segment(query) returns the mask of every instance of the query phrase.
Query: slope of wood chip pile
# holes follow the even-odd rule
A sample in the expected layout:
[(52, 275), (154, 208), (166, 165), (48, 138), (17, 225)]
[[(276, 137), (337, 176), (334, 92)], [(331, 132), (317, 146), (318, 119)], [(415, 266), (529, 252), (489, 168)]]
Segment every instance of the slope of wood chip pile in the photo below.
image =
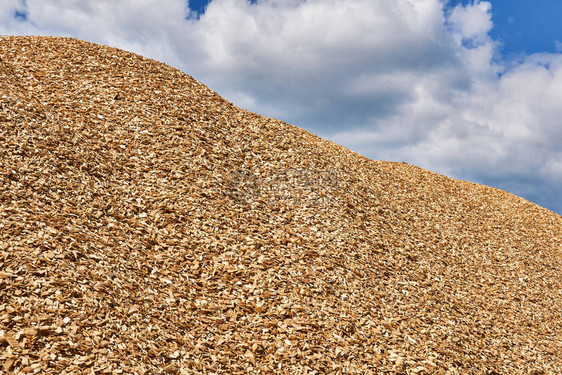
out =
[(67, 38), (33, 37), (0, 37), (0, 373), (11, 374), (218, 374), (225, 373), (282, 374), (562, 374), (562, 219), (558, 215), (508, 193), (485, 186), (455, 180), (406, 164), (370, 160), (293, 126), (239, 109), (194, 79), (166, 65), (124, 51)]

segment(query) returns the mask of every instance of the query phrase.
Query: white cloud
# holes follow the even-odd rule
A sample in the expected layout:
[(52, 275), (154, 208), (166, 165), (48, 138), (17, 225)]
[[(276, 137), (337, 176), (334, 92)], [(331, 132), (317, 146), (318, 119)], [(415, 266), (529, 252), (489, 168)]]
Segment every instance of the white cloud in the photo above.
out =
[[(394, 160), (405, 160), (449, 175), (495, 185), (549, 205), (552, 209), (561, 210), (560, 195), (557, 188), (562, 182), (562, 149), (559, 142), (562, 137), (562, 109), (559, 105), (562, 99), (562, 55), (542, 54), (528, 57), (493, 80), (475, 81), (469, 89), (458, 92), (453, 100), (444, 100), (433, 93), (426, 82), (420, 82), (416, 88), (417, 95), (409, 111), (397, 112), (391, 120), (376, 124), (371, 131), (363, 129), (354, 130), (338, 135), (341, 142), (347, 144), (372, 157)], [(494, 72), (498, 67), (489, 61), (489, 69)], [(387, 147), (388, 142), (392, 142), (393, 147)]]
[[(199, 21), (192, 26), (202, 47), (197, 74), (210, 78), (207, 83), (220, 87), (219, 91), (228, 97), (242, 88), (256, 98), (254, 110), (259, 111), (276, 102), (280, 103), (267, 114), (309, 127), (317, 124), (319, 115), (325, 117), (324, 126), (333, 129), (348, 116), (350, 107), (361, 101), (386, 79), (387, 73), (395, 69), (413, 56), (426, 55), (423, 59), (416, 59), (416, 64), (435, 68), (456, 58), (447, 46), (452, 40), (444, 33), (441, 4), (436, 0), (392, 1), (354, 0), (350, 1), (318, 0), (284, 2), (280, 1), (264, 1), (252, 6), (244, 0), (214, 0)], [(401, 95), (396, 94), (389, 106), (393, 107), (401, 101)], [(407, 92), (407, 86), (399, 91)]]
[[(29, 0), (25, 3), (14, 0), (4, 0), (0, 6), (0, 34), (33, 34), (66, 35), (131, 50), (173, 65), (192, 75), (232, 101), (253, 111), (282, 119), (332, 139), (375, 159), (402, 160), (451, 175), (498, 186), (532, 198), (562, 212), (562, 198), (556, 187), (562, 182), (562, 150), (556, 142), (562, 138), (562, 63), (560, 54), (530, 55), (518, 61), (504, 61), (498, 54), (498, 44), (488, 35), (493, 26), (490, 1), (475, 1), (466, 6), (444, 9), (444, 1), (434, 0), (261, 0), (254, 5), (245, 0), (213, 0), (199, 19), (190, 17), (184, 0), (85, 0)], [(28, 12), (28, 21), (14, 18), (15, 10)]]
[(458, 35), (458, 41), (471, 41), (472, 43), (483, 44), (489, 41), (488, 32), (492, 29), (493, 25), (491, 17), (491, 3), (478, 1), (474, 4), (467, 6), (458, 5), (453, 9), (448, 17), (448, 23), (456, 35)]
[(4, 0), (0, 8), (0, 34), (6, 34), (6, 32), (2, 32), (3, 29), (12, 31), (14, 33), (20, 33), (27, 28), (26, 22), (25, 24), (22, 19), (16, 17), (16, 12), (20, 14), (27, 14), (27, 10), (24, 3), (20, 0)]

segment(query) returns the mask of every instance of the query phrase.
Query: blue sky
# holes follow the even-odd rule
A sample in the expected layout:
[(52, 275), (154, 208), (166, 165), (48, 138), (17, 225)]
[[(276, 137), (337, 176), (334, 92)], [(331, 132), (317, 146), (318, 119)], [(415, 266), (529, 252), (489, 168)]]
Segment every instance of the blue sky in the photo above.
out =
[[(199, 16), (203, 14), (204, 14), (205, 10), (206, 7), (211, 0), (187, 0), (187, 4), (190, 10), (194, 12)], [(254, 4), (258, 1), (256, 0), (248, 0), (250, 3)]]
[(334, 141), (373, 159), (403, 161), (443, 174), (504, 189), (562, 214), (562, 22), (562, 1), (453, 0), (446, 3), (440, 0), (193, 0), (123, 0), (1, 0), (0, 5), (0, 34), (69, 36), (126, 49), (167, 63), (189, 74), (240, 107), (288, 122)]
[[(562, 1), (556, 0), (541, 0), (537, 1), (521, 0), (492, 0), (492, 19), (494, 26), (490, 33), (493, 39), (501, 43), (500, 48), (502, 55), (512, 57), (523, 54), (527, 55), (542, 52), (560, 52), (562, 48)], [(472, 1), (462, 0), (450, 0), (449, 7), (470, 4)]]
[(188, 0), (188, 5), (191, 10), (199, 14), (200, 14), (204, 13), (205, 7), (206, 7), (210, 0), (190, 0), (189, 2)]

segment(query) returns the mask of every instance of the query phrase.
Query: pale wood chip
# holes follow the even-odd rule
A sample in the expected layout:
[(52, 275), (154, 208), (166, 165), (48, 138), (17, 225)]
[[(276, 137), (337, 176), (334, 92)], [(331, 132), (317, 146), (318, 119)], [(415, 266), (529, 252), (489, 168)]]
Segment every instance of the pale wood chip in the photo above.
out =
[(1, 36), (0, 47), (0, 373), (97, 374), (561, 374), (562, 368), (562, 217), (503, 191), (443, 176), (407, 164), (370, 160), (296, 127), (237, 108), (191, 77), (162, 63), (121, 50), (68, 38)]

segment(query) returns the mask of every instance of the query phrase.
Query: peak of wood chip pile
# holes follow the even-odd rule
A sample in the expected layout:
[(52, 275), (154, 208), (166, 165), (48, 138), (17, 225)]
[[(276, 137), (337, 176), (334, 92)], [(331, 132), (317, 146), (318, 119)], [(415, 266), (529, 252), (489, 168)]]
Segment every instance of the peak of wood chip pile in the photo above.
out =
[(239, 109), (192, 78), (164, 64), (120, 50), (68, 38), (32, 37), (1, 37), (0, 46), (0, 374), (230, 374), (241, 373), (264, 374), (562, 374), (562, 217), (501, 190), (452, 179), (403, 163), (373, 161), (288, 124)]

